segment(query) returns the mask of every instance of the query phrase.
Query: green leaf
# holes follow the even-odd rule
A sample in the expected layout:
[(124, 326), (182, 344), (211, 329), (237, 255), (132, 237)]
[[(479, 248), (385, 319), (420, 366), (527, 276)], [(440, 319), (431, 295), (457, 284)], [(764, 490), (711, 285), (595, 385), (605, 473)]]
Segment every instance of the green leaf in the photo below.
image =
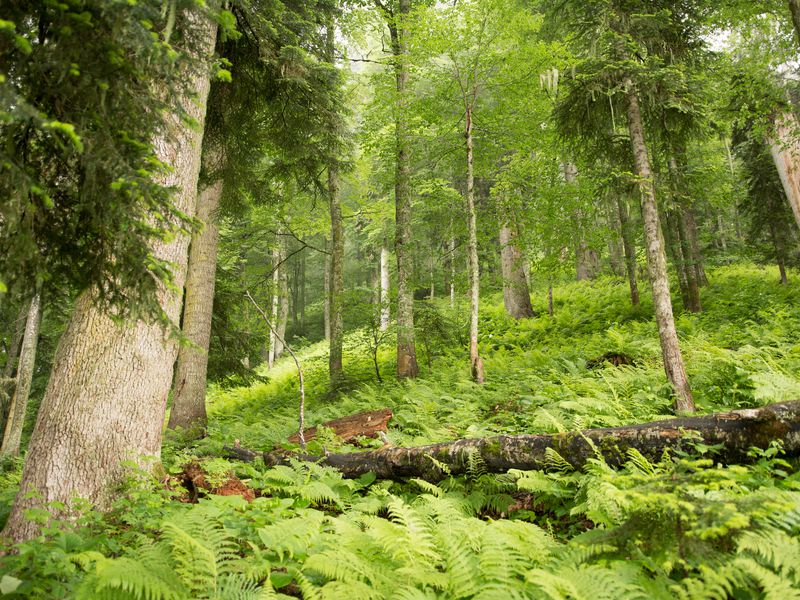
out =
[(15, 592), (19, 586), (23, 583), (23, 581), (12, 576), (8, 575), (4, 575), (0, 581), (0, 594), (6, 595)]

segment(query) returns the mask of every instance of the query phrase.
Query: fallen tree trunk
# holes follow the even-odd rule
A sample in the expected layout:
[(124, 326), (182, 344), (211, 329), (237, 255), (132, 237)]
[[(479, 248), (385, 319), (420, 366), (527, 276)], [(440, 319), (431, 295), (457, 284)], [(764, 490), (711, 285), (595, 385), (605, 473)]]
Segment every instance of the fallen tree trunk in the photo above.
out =
[[(800, 456), (800, 401), (775, 404), (757, 409), (748, 409), (695, 417), (678, 418), (624, 427), (593, 429), (577, 432), (549, 435), (498, 436), (489, 438), (466, 439), (412, 448), (389, 447), (373, 451), (342, 454), (330, 454), (323, 457), (293, 456), (297, 459), (317, 462), (339, 469), (345, 477), (354, 478), (371, 471), (384, 480), (414, 477), (437, 481), (445, 477), (440, 465), (444, 464), (454, 475), (466, 472), (470, 454), (478, 453), (489, 472), (501, 473), (511, 469), (533, 470), (544, 469), (548, 464), (548, 449), (554, 450), (578, 470), (599, 452), (610, 465), (619, 466), (626, 462), (629, 449), (635, 449), (650, 459), (658, 460), (665, 449), (688, 448), (689, 436), (702, 438), (704, 444), (723, 444), (723, 449), (714, 457), (721, 463), (748, 462), (747, 452), (751, 447), (766, 448), (773, 440), (781, 440), (787, 456)], [(260, 453), (238, 448), (225, 448), (232, 456), (249, 462), (260, 456), (269, 465), (286, 463), (290, 455), (273, 453)]]
[[(392, 411), (387, 408), (374, 411), (362, 412), (326, 422), (319, 426), (332, 429), (336, 435), (340, 437), (347, 443), (361, 436), (373, 438), (378, 437), (379, 432), (387, 430), (389, 420), (392, 418)], [(318, 427), (315, 426), (304, 430), (304, 436), (306, 443), (316, 437)], [(293, 443), (300, 443), (299, 434), (294, 434), (287, 439)]]

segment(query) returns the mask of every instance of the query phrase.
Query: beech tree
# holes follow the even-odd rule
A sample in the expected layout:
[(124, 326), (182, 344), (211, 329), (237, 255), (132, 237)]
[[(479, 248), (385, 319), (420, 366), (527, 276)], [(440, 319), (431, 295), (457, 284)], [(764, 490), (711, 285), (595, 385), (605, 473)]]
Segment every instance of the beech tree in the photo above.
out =
[[(95, 287), (81, 294), (68, 327), (59, 344), (54, 365), (26, 457), (21, 487), (3, 534), (18, 541), (35, 535), (39, 525), (26, 519), (26, 510), (58, 501), (68, 508), (77, 496), (103, 507), (108, 501), (109, 485), (121, 474), (124, 460), (160, 455), (161, 431), (178, 346), (169, 331), (178, 321), (182, 299), (175, 289), (161, 284), (156, 296), (166, 320), (119, 319), (97, 304), (98, 293)], [(206, 102), (211, 78), (209, 60), (214, 48), (217, 25), (211, 16), (195, 8), (182, 9), (176, 20), (179, 34), (198, 41), (192, 63), (183, 62), (182, 73), (188, 83), (178, 103), (182, 110), (169, 113), (162, 133), (152, 141), (157, 160), (173, 168), (157, 183), (178, 189), (174, 197), (176, 210), (188, 215), (194, 214)], [(185, 276), (189, 237), (184, 233), (178, 233), (149, 243), (154, 259), (173, 265), (171, 279), (180, 290)], [(200, 125), (192, 128), (182, 118), (183, 113)]]

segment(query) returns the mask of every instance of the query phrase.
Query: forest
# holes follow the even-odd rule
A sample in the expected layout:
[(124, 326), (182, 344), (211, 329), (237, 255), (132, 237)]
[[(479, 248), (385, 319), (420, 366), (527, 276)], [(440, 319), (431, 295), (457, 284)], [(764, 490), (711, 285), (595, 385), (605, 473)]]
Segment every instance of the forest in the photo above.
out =
[(229, 600), (800, 599), (800, 0), (4, 0), (0, 5), (0, 555), (0, 598), (103, 600)]

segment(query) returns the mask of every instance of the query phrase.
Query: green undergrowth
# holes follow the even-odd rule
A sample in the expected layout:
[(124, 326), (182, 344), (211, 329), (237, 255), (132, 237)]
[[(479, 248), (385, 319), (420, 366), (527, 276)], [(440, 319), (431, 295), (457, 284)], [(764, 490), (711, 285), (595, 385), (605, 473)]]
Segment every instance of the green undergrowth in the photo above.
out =
[[(695, 440), (653, 462), (632, 451), (625, 467), (616, 470), (597, 457), (578, 473), (554, 452), (546, 471), (488, 474), (478, 456), (470, 456), (468, 474), (433, 483), (422, 481), (345, 480), (334, 470), (305, 462), (275, 467), (224, 460), (222, 446), (236, 442), (259, 451), (283, 445), (297, 426), (298, 386), (293, 362), (283, 359), (252, 387), (210, 389), (208, 437), (198, 442), (170, 435), (162, 453), (170, 484), (133, 469), (108, 515), (88, 510), (73, 523), (50, 522), (41, 538), (25, 543), (0, 560), (0, 597), (143, 600), (212, 598), (399, 599), (695, 599), (800, 598), (800, 476), (795, 463), (784, 460), (779, 444), (752, 452), (751, 464), (721, 466), (715, 459), (719, 449)], [(638, 308), (630, 307), (625, 284), (606, 278), (592, 283), (567, 283), (554, 289), (555, 316), (546, 315), (546, 289), (533, 289), (534, 306), (541, 316), (517, 322), (505, 316), (500, 296), (486, 296), (481, 315), (481, 349), (488, 377), (484, 386), (469, 382), (463, 310), (435, 302), (419, 306), (421, 377), (411, 382), (395, 382), (392, 339), (377, 353), (383, 383), (378, 382), (365, 341), (369, 332), (349, 331), (345, 351), (346, 379), (335, 394), (328, 388), (325, 344), (305, 346), (298, 352), (305, 371), (308, 426), (363, 410), (390, 407), (394, 413), (387, 436), (395, 445), (417, 445), (467, 436), (566, 431), (584, 427), (611, 426), (670, 417), (672, 401), (661, 364), (657, 334), (647, 297)], [(703, 314), (677, 314), (679, 335), (698, 406), (704, 412), (757, 406), (800, 397), (800, 285), (779, 286), (777, 273), (747, 264), (711, 270), (711, 285), (703, 290)], [(213, 488), (234, 475), (256, 494), (255, 499), (201, 493), (198, 503), (188, 503), (178, 475), (189, 460), (198, 460)], [(17, 461), (0, 476), (0, 520), (4, 520), (20, 474)], [(381, 444), (369, 439), (348, 447), (326, 430), (309, 450), (367, 449)], [(614, 355), (632, 364), (617, 366), (600, 360)]]

